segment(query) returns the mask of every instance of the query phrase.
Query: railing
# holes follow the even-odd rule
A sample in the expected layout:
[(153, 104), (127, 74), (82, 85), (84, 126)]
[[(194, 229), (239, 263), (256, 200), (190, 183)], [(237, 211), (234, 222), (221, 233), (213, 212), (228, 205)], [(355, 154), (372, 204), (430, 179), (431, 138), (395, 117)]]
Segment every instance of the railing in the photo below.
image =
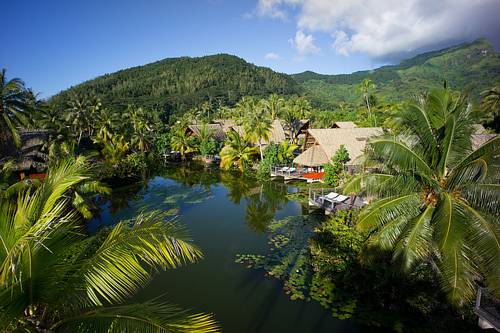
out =
[(272, 166), (270, 167), (270, 171), (271, 175), (277, 176), (296, 177), (301, 177), (305, 172), (299, 168), (298, 167), (290, 166), (282, 165), (284, 166)]
[(361, 198), (357, 196), (342, 196), (346, 198), (339, 201), (335, 198), (328, 198), (326, 194), (333, 193), (341, 193), (340, 189), (336, 188), (322, 188), (318, 189), (309, 189), (309, 203), (324, 209), (327, 211), (346, 210), (357, 209), (361, 208), (366, 205), (365, 201)]
[(486, 321), (493, 328), (500, 333), (500, 300), (496, 299), (487, 289), (483, 288), (478, 288), (478, 290), (476, 298), (475, 313), (479, 316), (480, 320)]

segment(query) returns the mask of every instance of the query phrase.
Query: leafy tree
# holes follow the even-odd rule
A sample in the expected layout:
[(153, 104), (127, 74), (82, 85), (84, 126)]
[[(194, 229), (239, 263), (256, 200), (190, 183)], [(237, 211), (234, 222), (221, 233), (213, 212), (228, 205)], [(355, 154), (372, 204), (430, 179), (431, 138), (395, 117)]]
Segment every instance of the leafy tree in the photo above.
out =
[(344, 170), (344, 166), (350, 159), (349, 154), (347, 150), (344, 145), (340, 145), (340, 146), (332, 158), (330, 163), (324, 166), (325, 174), (323, 180), (328, 185), (336, 187), (339, 186)]
[(357, 228), (372, 232), (366, 246), (373, 250), (392, 251), (394, 260), (407, 272), (412, 271), (419, 262), (432, 262), (439, 272), (441, 285), (453, 305), (460, 306), (474, 299), (475, 281), (484, 276), (486, 282), (498, 297), (500, 291), (498, 282), (500, 255), (499, 226), (498, 221), (500, 192), (498, 183), (500, 179), (500, 163), (498, 153), (500, 149), (500, 138), (495, 138), (473, 152), (471, 143), (472, 125), (471, 107), (463, 97), (454, 98), (447, 89), (433, 91), (409, 104), (400, 114), (400, 122), (405, 130), (397, 136), (370, 139), (368, 161), (378, 168), (377, 172), (360, 174), (352, 179), (343, 190), (348, 193), (363, 191), (369, 195), (375, 195), (381, 198), (365, 208), (360, 215)]
[(191, 314), (156, 299), (138, 304), (130, 303), (126, 301), (149, 281), (155, 270), (175, 268), (198, 260), (202, 255), (200, 250), (193, 245), (185, 229), (174, 221), (168, 221), (163, 213), (155, 212), (140, 215), (132, 220), (119, 222), (112, 230), (104, 230), (94, 236), (86, 237), (83, 227), (65, 195), (74, 186), (85, 177), (84, 165), (68, 162), (64, 162), (51, 170), (41, 187), (34, 192), (28, 191), (19, 195), (17, 202), (0, 199), (0, 235), (4, 249), (0, 252), (0, 327), (2, 331), (53, 332), (121, 332), (126, 331), (177, 332), (216, 332), (218, 328), (211, 316), (203, 314)]
[(482, 101), (481, 102), (481, 108), (484, 113), (484, 115), (487, 125), (495, 129), (496, 132), (500, 132), (500, 86), (497, 86), (490, 89), (481, 92)]
[(247, 169), (251, 162), (253, 158), (258, 152), (257, 148), (249, 146), (245, 139), (240, 136), (236, 131), (230, 131), (227, 135), (227, 139), (224, 146), (220, 152), (221, 160), (220, 166), (224, 169), (231, 169), (235, 165), (237, 165), (239, 170), (243, 172)]
[(334, 156), (332, 158), (334, 162), (337, 162), (343, 164), (341, 165), (345, 165), (350, 159), (349, 153), (345, 147), (344, 145), (340, 145)]
[(24, 85), (24, 82), (17, 78), (7, 80), (6, 73), (6, 69), (2, 69), (0, 73), (0, 134), (2, 141), (5, 141), (5, 136), (7, 135), (11, 136), (16, 146), (20, 147), (21, 143), (21, 139), (16, 128), (19, 126), (26, 126), (28, 123), (28, 103), (26, 97), (26, 89)]

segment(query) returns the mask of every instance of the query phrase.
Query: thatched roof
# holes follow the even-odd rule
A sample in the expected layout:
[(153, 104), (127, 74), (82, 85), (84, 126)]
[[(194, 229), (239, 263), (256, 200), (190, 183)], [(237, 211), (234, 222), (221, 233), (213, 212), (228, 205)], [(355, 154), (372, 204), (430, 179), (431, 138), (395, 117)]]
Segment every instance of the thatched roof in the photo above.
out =
[(357, 128), (357, 126), (354, 122), (350, 121), (338, 121), (333, 124), (332, 128), (342, 128), (340, 129), (347, 128)]
[[(329, 162), (341, 145), (344, 145), (348, 152), (351, 160), (346, 164), (353, 165), (357, 162), (354, 161), (363, 154), (368, 138), (374, 136), (380, 135), (383, 133), (382, 129), (377, 127), (378, 128), (344, 128), (322, 129), (308, 129), (308, 135), (315, 139), (314, 145), (310, 147), (300, 155), (294, 159), (294, 163), (312, 166), (324, 164), (324, 156), (326, 156), (326, 161)], [(322, 150), (324, 155), (318, 152), (318, 148)], [(307, 151), (311, 149), (315, 149), (310, 152)], [(302, 163), (306, 161), (311, 164)], [(319, 148), (314, 147), (319, 146)]]
[(219, 124), (222, 126), (224, 133), (225, 133), (233, 127), (236, 126), (236, 122), (234, 120), (230, 119), (217, 119), (213, 121), (215, 124)]
[(286, 135), (283, 127), (280, 120), (277, 119), (273, 121), (269, 138), (269, 140), (267, 140), (263, 143), (267, 144), (271, 142), (278, 143), (278, 144), (284, 142), (286, 139)]
[(490, 140), (498, 136), (498, 134), (474, 134), (472, 137), (472, 145), (474, 150), (478, 148)]
[(221, 124), (217, 123), (218, 124), (206, 124), (200, 125), (194, 124), (188, 125), (187, 131), (192, 133), (194, 135), (198, 136), (203, 128), (205, 125), (208, 131), (212, 136), (213, 134), (214, 139), (218, 141), (223, 141), (225, 138), (225, 133)]
[[(285, 141), (286, 139), (286, 135), (283, 127), (281, 123), (281, 121), (276, 119), (272, 123), (271, 129), (270, 132), (269, 140), (263, 140), (262, 144), (266, 145), (272, 142), (274, 143), (278, 143), (278, 144)], [(232, 130), (236, 131), (240, 136), (244, 136), (245, 135), (245, 131), (243, 126), (238, 125), (232, 127)]]
[(329, 163), (330, 160), (322, 148), (318, 145), (314, 145), (295, 158), (293, 162), (300, 165), (311, 166), (318, 166), (323, 165)]
[(486, 134), (486, 130), (482, 124), (473, 124), (474, 134)]

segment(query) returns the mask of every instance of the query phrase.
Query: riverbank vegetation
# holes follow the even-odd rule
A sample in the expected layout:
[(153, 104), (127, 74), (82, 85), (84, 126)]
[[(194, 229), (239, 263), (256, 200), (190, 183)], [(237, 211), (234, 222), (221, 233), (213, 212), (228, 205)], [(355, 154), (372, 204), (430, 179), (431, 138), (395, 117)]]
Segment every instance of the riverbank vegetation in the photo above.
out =
[[(270, 275), (284, 280), (285, 289), (292, 299), (314, 299), (330, 309), (337, 318), (356, 317), (366, 324), (404, 330), (412, 313), (434, 325), (440, 316), (447, 319), (438, 325), (461, 325), (460, 317), (469, 318), (477, 283), (486, 286), (499, 297), (500, 232), (498, 222), (500, 202), (500, 138), (496, 137), (473, 150), (472, 136), (475, 122), (482, 121), (496, 130), (499, 111), (498, 87), (485, 91), (481, 104), (474, 104), (464, 96), (447, 89), (431, 91), (409, 102), (387, 103), (377, 97), (374, 83), (367, 79), (358, 86), (359, 100), (337, 111), (318, 110), (302, 95), (233, 96), (234, 106), (218, 105), (214, 101), (196, 105), (182, 104), (186, 112), (165, 115), (153, 106), (129, 104), (120, 110), (83, 91), (65, 98), (42, 101), (18, 79), (7, 80), (5, 70), (0, 77), (0, 140), (1, 162), (0, 231), (5, 250), (0, 256), (0, 318), (6, 329), (70, 329), (105, 330), (112, 326), (130, 330), (157, 325), (169, 330), (213, 332), (218, 330), (212, 315), (192, 315), (157, 300), (135, 305), (127, 304), (127, 299), (147, 283), (153, 271), (177, 267), (199, 260), (203, 255), (176, 220), (157, 212), (118, 223), (115, 227), (88, 234), (84, 224), (96, 211), (96, 199), (109, 194), (113, 186), (142, 178), (164, 163), (176, 163), (175, 175), (181, 183), (196, 184), (195, 174), (203, 174), (209, 187), (212, 175), (199, 170), (194, 173), (184, 166), (193, 159), (214, 162), (228, 173), (236, 172), (237, 177), (221, 175), (221, 182), (231, 184), (229, 196), (235, 204), (260, 185), (260, 196), (248, 196), (246, 215), (251, 227), (260, 232), (269, 232), (273, 255), (249, 254), (238, 256), (237, 261), (266, 271)], [(287, 202), (282, 197), (264, 197), (262, 187), (270, 186), (269, 171), (272, 166), (290, 164), (303, 141), (300, 135), (303, 126), (331, 128), (339, 120), (354, 121), (360, 126), (383, 126), (386, 134), (369, 140), (361, 173), (352, 177), (345, 172), (345, 163), (351, 159), (345, 147), (338, 150), (332, 162), (324, 166), (326, 184), (369, 198), (371, 203), (359, 212), (340, 212), (332, 218), (297, 217), (271, 222), (278, 208)], [(33, 164), (25, 171), (37, 177), (19, 181), (15, 173), (31, 155), (22, 151), (22, 130), (44, 130), (49, 137), (34, 154), (45, 161), (44, 165)], [(284, 139), (278, 142), (271, 141), (276, 120), (282, 125)], [(367, 309), (382, 308), (387, 316), (375, 319)], [(222, 130), (227, 122), (232, 124), (222, 138), (214, 128), (215, 121)], [(256, 68), (254, 75), (269, 75)], [(400, 316), (395, 321), (390, 311)]]

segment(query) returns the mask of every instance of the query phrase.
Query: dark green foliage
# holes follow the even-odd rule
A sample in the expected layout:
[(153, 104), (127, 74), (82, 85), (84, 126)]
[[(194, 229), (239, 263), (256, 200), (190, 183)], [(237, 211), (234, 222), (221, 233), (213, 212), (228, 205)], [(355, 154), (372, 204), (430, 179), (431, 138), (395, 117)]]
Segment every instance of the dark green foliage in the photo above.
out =
[(286, 95), (298, 93), (300, 88), (291, 77), (246, 62), (242, 59), (234, 56), (222, 54), (197, 58), (186, 57), (165, 59), (142, 66), (135, 67), (104, 75), (71, 88), (53, 97), (51, 101), (56, 107), (63, 108), (70, 95), (74, 93), (93, 94), (100, 98), (107, 107), (115, 111), (122, 111), (130, 104), (136, 104), (157, 111), (166, 121), (172, 113), (186, 111), (194, 107), (200, 106), (207, 101), (213, 106), (226, 105), (234, 105), (242, 96), (253, 95), (266, 96), (272, 93), (277, 93)]
[(344, 145), (341, 145), (332, 158), (332, 162), (328, 164), (324, 165), (325, 175), (323, 181), (327, 184), (336, 188), (339, 184), (344, 170), (344, 166), (350, 159), (349, 154), (347, 150)]
[(270, 170), (272, 166), (275, 166), (280, 164), (278, 157), (279, 151), (280, 146), (274, 143), (269, 144), (264, 151), (264, 158), (260, 164), (257, 173), (257, 177), (262, 180), (270, 179)]
[(214, 155), (218, 153), (222, 147), (221, 146), (215, 139), (211, 138), (212, 139), (205, 140), (201, 140), (198, 147), (198, 150), (201, 156), (205, 156)]
[(344, 102), (352, 104), (360, 104), (362, 100), (361, 93), (354, 88), (364, 79), (368, 78), (376, 84), (376, 93), (391, 102), (397, 102), (409, 98), (415, 94), (434, 88), (442, 87), (445, 80), (452, 89), (470, 91), (474, 97), (479, 97), (480, 92), (498, 83), (500, 75), (500, 56), (487, 40), (479, 39), (474, 42), (423, 54), (403, 61), (398, 65), (386, 66), (370, 71), (361, 71), (350, 74), (330, 75), (323, 75), (308, 71), (293, 75), (294, 79), (304, 87), (307, 95), (315, 106), (339, 109), (339, 103)]

